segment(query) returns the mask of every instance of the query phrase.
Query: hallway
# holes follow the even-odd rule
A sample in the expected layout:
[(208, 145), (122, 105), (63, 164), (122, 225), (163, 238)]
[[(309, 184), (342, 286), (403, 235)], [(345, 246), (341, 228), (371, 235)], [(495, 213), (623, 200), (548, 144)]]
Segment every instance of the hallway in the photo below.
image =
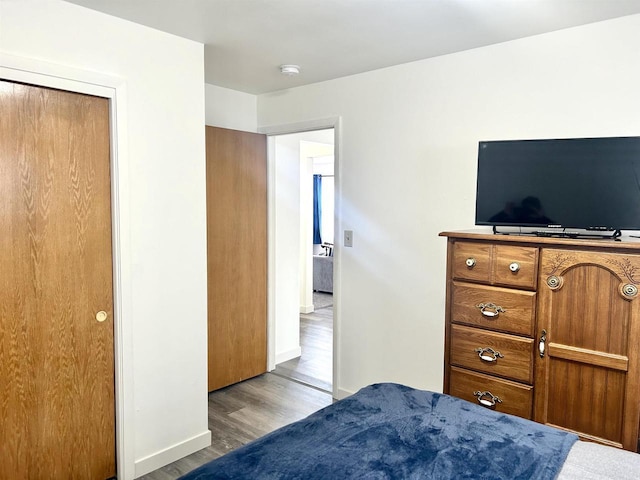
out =
[(328, 392), (332, 392), (333, 358), (333, 298), (331, 294), (314, 292), (314, 304), (316, 308), (314, 312), (300, 315), (300, 341), (302, 352), (300, 357), (279, 364), (272, 373), (276, 375), (291, 379)]

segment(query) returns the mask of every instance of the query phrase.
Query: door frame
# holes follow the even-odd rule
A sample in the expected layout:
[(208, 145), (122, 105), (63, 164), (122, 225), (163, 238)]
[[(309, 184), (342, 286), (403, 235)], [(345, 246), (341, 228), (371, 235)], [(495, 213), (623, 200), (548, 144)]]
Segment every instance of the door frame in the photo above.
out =
[(341, 333), (340, 325), (341, 309), (341, 263), (342, 251), (339, 240), (342, 224), (342, 203), (341, 156), (342, 152), (341, 137), (341, 117), (337, 116), (288, 124), (263, 126), (258, 128), (258, 133), (267, 134), (267, 191), (268, 251), (267, 282), (268, 286), (267, 299), (267, 371), (275, 370), (275, 271), (273, 267), (275, 263), (275, 213), (274, 209), (275, 199), (275, 136), (308, 132), (318, 130), (334, 129), (334, 231), (335, 238), (334, 255), (334, 279), (333, 290), (334, 294), (333, 317), (333, 365), (332, 394), (333, 398), (340, 398), (347, 395), (341, 394), (339, 387), (341, 384), (339, 376), (340, 354), (339, 350)]
[(130, 247), (128, 236), (121, 233), (128, 223), (129, 213), (128, 203), (124, 200), (129, 198), (126, 140), (126, 83), (120, 78), (24, 57), (0, 54), (0, 78), (10, 81), (19, 82), (105, 98), (109, 100), (112, 242), (114, 322), (115, 424), (116, 456), (116, 472), (119, 479), (131, 479), (135, 477), (133, 378), (132, 364), (133, 352), (131, 316)]

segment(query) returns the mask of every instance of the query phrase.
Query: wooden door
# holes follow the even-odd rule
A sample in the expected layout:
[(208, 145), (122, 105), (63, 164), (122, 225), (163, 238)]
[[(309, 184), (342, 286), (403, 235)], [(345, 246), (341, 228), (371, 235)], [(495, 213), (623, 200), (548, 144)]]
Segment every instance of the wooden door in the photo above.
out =
[(208, 284), (208, 390), (212, 391), (266, 372), (267, 294), (267, 206), (266, 183), (266, 135), (210, 127), (206, 127), (207, 185)]
[(635, 451), (637, 447), (640, 406), (640, 301), (637, 294), (640, 281), (640, 255), (552, 249), (542, 251), (539, 282), (538, 341), (542, 340), (542, 330), (546, 331), (544, 356), (536, 355), (535, 406), (535, 420), (574, 431), (584, 438)]
[[(0, 265), (0, 479), (105, 479), (115, 475), (115, 433), (110, 178), (109, 101), (102, 98), (0, 81)], [(106, 321), (98, 322), (95, 316), (101, 311), (106, 313)]]

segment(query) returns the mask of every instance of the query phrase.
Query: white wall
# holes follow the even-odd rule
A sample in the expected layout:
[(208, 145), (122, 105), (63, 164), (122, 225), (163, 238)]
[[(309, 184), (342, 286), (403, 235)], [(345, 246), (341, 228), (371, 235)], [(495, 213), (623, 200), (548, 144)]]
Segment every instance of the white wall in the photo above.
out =
[(206, 125), (238, 130), (253, 132), (257, 132), (257, 96), (250, 94), (209, 84), (205, 84), (205, 107)]
[(99, 73), (122, 79), (124, 112), (118, 113), (126, 122), (118, 126), (119, 137), (127, 139), (124, 148), (118, 152), (122, 175), (115, 181), (128, 180), (121, 191), (121, 220), (119, 236), (123, 262), (122, 266), (124, 344), (130, 353), (121, 373), (132, 384), (124, 402), (131, 406), (130, 421), (120, 427), (126, 430), (127, 445), (119, 478), (132, 478), (189, 453), (210, 443), (207, 421), (206, 371), (206, 248), (203, 45), (57, 0), (1, 0), (0, 5), (0, 55), (34, 58), (37, 65), (46, 62), (66, 68)]
[[(340, 328), (338, 390), (353, 391), (371, 382), (394, 381), (438, 391), (442, 389), (445, 274), (445, 239), (437, 237), (439, 231), (473, 227), (477, 148), (478, 140), (621, 135), (640, 135), (640, 16), (636, 15), (398, 66), (258, 97), (258, 127), (281, 125), (337, 116), (342, 117), (341, 204), (342, 229), (354, 230), (353, 248), (341, 248), (341, 300), (336, 313)], [(335, 232), (340, 243), (342, 232)]]
[(275, 262), (268, 267), (273, 270), (274, 285), (270, 286), (274, 289), (275, 317), (275, 363), (277, 364), (300, 356), (299, 308), (300, 304), (300, 196), (300, 141), (296, 135), (283, 135), (271, 139), (275, 146), (275, 153), (272, 165), (274, 173), (271, 196), (274, 200), (272, 207), (274, 214), (275, 224), (269, 226), (275, 230)]

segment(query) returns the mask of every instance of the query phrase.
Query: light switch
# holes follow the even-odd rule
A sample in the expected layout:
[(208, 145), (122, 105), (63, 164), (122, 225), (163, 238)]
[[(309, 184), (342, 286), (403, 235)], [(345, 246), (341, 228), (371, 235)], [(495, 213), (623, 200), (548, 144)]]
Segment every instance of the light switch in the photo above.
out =
[(347, 247), (353, 247), (353, 231), (349, 230), (345, 230), (344, 233), (344, 246)]

